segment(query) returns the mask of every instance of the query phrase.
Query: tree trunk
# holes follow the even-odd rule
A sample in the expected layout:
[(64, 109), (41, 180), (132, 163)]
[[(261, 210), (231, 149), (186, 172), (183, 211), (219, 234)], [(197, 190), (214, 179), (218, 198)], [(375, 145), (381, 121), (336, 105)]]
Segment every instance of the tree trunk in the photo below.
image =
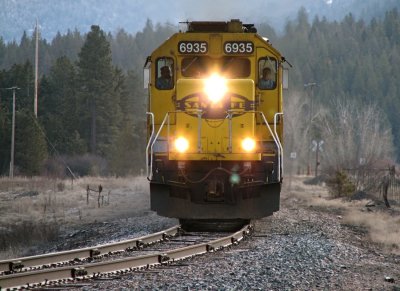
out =
[(387, 198), (389, 186), (390, 181), (389, 176), (387, 176), (384, 178), (383, 187), (383, 197), (385, 204), (387, 208), (390, 208), (390, 205)]

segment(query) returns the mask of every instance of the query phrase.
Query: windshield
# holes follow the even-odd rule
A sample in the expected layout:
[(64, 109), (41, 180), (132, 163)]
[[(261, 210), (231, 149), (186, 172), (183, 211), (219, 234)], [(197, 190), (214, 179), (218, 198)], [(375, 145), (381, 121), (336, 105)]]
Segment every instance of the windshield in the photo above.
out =
[(225, 78), (245, 78), (249, 76), (251, 70), (250, 61), (245, 58), (231, 57), (213, 58), (206, 56), (194, 56), (182, 59), (181, 72), (184, 77), (200, 78), (204, 78), (214, 73), (222, 74)]

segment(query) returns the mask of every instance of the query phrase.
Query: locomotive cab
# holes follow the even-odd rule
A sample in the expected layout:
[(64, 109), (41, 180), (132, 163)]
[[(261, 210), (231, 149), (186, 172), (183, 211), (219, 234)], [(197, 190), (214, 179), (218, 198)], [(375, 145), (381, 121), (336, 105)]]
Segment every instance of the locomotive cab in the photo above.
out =
[(148, 109), (148, 131), (146, 153), (147, 175), (150, 182), (151, 209), (163, 216), (179, 218), (187, 227), (193, 223), (217, 226), (222, 222), (233, 225), (270, 215), (279, 209), (279, 201), (282, 178), (282, 143), (283, 123), (282, 102), (284, 58), (268, 41), (257, 35), (253, 25), (243, 24), (238, 19), (227, 22), (188, 22), (188, 31), (176, 33), (155, 50), (146, 62), (149, 96)]

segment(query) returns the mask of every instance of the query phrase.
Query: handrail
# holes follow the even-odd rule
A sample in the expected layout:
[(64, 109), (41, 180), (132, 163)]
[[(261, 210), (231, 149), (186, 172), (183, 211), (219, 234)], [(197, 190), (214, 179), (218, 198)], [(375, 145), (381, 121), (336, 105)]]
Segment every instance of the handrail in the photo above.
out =
[(201, 110), (199, 110), (197, 114), (198, 114), (198, 138), (197, 149), (198, 153), (201, 153), (202, 151), (201, 137), (202, 123), (202, 117), (203, 111)]
[(151, 180), (152, 176), (153, 156), (153, 149), (155, 142), (157, 139), (165, 123), (168, 118), (169, 114), (169, 112), (167, 112), (157, 133), (154, 138), (151, 142), (150, 149), (150, 165), (149, 169), (150, 171), (148, 174), (147, 179), (150, 180)]
[(280, 164), (281, 162), (282, 177), (284, 173), (283, 154), (283, 147), (280, 141), (279, 137), (277, 133), (277, 120), (278, 116), (282, 115), (283, 117), (284, 113), (282, 112), (277, 112), (279, 113), (275, 113), (274, 118), (274, 132), (276, 136), (279, 143), (279, 146), (281, 150), (280, 160), (281, 158)]
[[(183, 111), (175, 111), (171, 112), (167, 112), (156, 134), (154, 135), (155, 128), (154, 119), (154, 114), (150, 112), (145, 113), (151, 116), (152, 124), (152, 132), (148, 143), (146, 149), (146, 159), (147, 179), (150, 180), (152, 179), (153, 171), (153, 149), (154, 145), (158, 138), (166, 122), (168, 121), (168, 135), (167, 139), (169, 145), (169, 121), (170, 123), (169, 116), (170, 113), (186, 113)], [(280, 112), (275, 114), (274, 119), (274, 130), (272, 130), (263, 112), (259, 111), (247, 111), (244, 113), (249, 113), (260, 114), (267, 128), (275, 143), (278, 150), (278, 181), (281, 181), (281, 177), (283, 174), (283, 148), (278, 135), (276, 127), (277, 125), (277, 117), (284, 114)], [(201, 109), (198, 113), (199, 126), (198, 133), (198, 152), (200, 152), (201, 146)], [(229, 138), (232, 139), (232, 124), (230, 124), (229, 129)], [(232, 123), (232, 113), (231, 110), (228, 114), (229, 122)], [(149, 161), (149, 148), (150, 150), (150, 164)], [(230, 140), (230, 153), (231, 151), (231, 142)]]
[[(263, 112), (261, 111), (247, 111), (244, 113), (250, 113), (259, 114), (262, 116), (263, 120), (267, 127), (278, 149), (278, 181), (281, 181), (281, 176), (284, 176), (283, 175), (283, 157), (282, 159), (283, 153), (283, 148), (276, 130), (277, 119), (276, 119), (278, 115), (283, 115), (283, 113), (281, 112), (275, 114), (274, 119), (274, 133), (272, 130)], [(229, 118), (230, 115), (232, 115), (233, 110), (230, 110), (227, 117)], [(230, 134), (230, 139), (231, 137), (231, 131)], [(282, 171), (282, 175), (281, 174)]]
[(148, 152), (150, 145), (151, 142), (153, 137), (155, 128), (154, 125), (154, 113), (150, 112), (146, 112), (147, 115), (150, 115), (151, 119), (151, 122), (152, 130), (151, 134), (149, 138), (149, 141), (146, 147), (146, 167), (147, 179), (149, 176), (149, 165), (148, 161), (149, 157), (149, 152)]
[(232, 113), (229, 109), (228, 113), (227, 118), (228, 116), (228, 123), (229, 135), (228, 133), (229, 138), (228, 145), (228, 149), (229, 153), (232, 153)]
[(277, 136), (273, 133), (271, 128), (263, 112), (259, 111), (258, 113), (261, 115), (267, 127), (270, 132), (271, 135), (274, 140), (276, 145), (277, 145), (278, 151), (278, 180), (280, 183), (281, 179), (281, 161), (280, 163), (281, 155), (281, 149), (279, 145), (280, 145), (279, 137)]

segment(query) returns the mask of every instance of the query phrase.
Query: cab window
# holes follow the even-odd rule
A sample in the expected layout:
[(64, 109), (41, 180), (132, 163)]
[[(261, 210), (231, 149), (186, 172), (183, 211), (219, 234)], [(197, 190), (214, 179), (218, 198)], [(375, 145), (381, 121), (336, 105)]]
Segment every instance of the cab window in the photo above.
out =
[(205, 78), (212, 74), (216, 72), (222, 75), (226, 78), (244, 78), (249, 77), (251, 69), (250, 60), (245, 58), (231, 57), (213, 58), (206, 56), (195, 56), (191, 57), (187, 57), (182, 60), (181, 67), (181, 72), (184, 77), (199, 78)]
[(174, 65), (173, 60), (174, 59), (165, 57), (166, 58), (158, 58), (156, 64), (156, 88), (160, 90), (169, 90), (173, 88), (174, 86), (174, 78), (173, 74), (174, 70)]
[(276, 59), (269, 57), (263, 57), (265, 58), (260, 58), (258, 64), (258, 73), (259, 75), (258, 88), (262, 90), (272, 90), (276, 88), (277, 72), (277, 64)]

